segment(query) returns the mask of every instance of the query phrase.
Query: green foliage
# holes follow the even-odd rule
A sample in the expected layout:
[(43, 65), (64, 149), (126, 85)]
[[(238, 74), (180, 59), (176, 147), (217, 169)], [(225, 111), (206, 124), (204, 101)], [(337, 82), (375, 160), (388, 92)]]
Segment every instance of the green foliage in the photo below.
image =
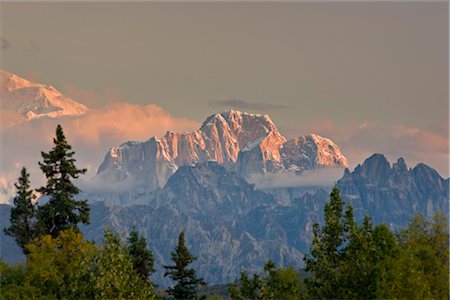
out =
[(0, 299), (37, 299), (42, 297), (42, 296), (38, 288), (31, 286), (26, 280), (26, 270), (24, 265), (20, 264), (15, 265), (11, 266), (7, 264), (0, 259)]
[(81, 267), (86, 264), (85, 261), (92, 261), (96, 250), (93, 244), (84, 240), (81, 234), (71, 230), (62, 231), (58, 237), (54, 238), (50, 235), (46, 235), (36, 239), (31, 243), (27, 245), (28, 251), (26, 269), (27, 271), (26, 278), (30, 285), (40, 290), (43, 295), (52, 298), (66, 298), (73, 299), (85, 296), (83, 289), (86, 285), (80, 281), (83, 277), (84, 269)]
[(285, 269), (281, 268), (277, 269), (272, 261), (269, 260), (264, 269), (267, 275), (261, 288), (262, 299), (272, 300), (279, 299), (302, 299), (302, 289), (301, 282), (299, 279), (299, 274), (291, 267)]
[(245, 271), (241, 271), (240, 279), (238, 284), (229, 285), (229, 293), (231, 299), (247, 299), (262, 300), (285, 299), (302, 299), (302, 285), (299, 277), (299, 273), (292, 268), (276, 268), (274, 263), (269, 259), (264, 268), (264, 276), (261, 276), (254, 274), (251, 279)]
[(241, 299), (257, 300), (262, 299), (261, 296), (262, 278), (257, 274), (253, 274), (251, 279), (246, 271), (242, 270), (240, 274), (240, 278), (238, 283), (229, 285), (229, 289), (230, 299), (243, 300)]
[(92, 276), (95, 277), (94, 287), (95, 293), (100, 299), (153, 299), (155, 295), (153, 287), (150, 283), (142, 280), (139, 274), (134, 271), (132, 258), (127, 253), (126, 249), (122, 245), (118, 236), (113, 234), (107, 229), (105, 229), (105, 239), (103, 247), (98, 256), (92, 269)]
[(37, 213), (38, 219), (37, 229), (40, 235), (49, 234), (56, 238), (62, 230), (71, 229), (78, 230), (78, 223), (89, 224), (89, 207), (86, 200), (75, 200), (74, 198), (80, 191), (70, 180), (78, 178), (80, 174), (84, 174), (87, 169), (77, 169), (75, 165), (74, 153), (67, 142), (61, 126), (57, 125), (56, 136), (53, 140), (54, 147), (49, 153), (41, 152), (44, 161), (39, 163), (40, 167), (47, 179), (47, 184), (36, 190), (49, 198), (49, 202), (39, 206)]
[(164, 276), (168, 276), (177, 283), (174, 287), (168, 289), (168, 293), (176, 299), (193, 299), (197, 298), (197, 290), (199, 285), (206, 285), (202, 278), (197, 278), (194, 268), (189, 268), (187, 267), (197, 259), (197, 257), (192, 256), (185, 244), (184, 231), (179, 234), (178, 245), (175, 250), (170, 254), (174, 265), (163, 266), (166, 270)]
[(28, 252), (26, 266), (9, 266), (0, 262), (1, 279), (0, 284), (2, 299), (21, 299), (25, 298), (48, 299), (154, 299), (155, 295), (153, 287), (149, 282), (143, 281), (133, 268), (133, 263), (118, 238), (107, 230), (105, 232), (105, 243), (103, 247), (97, 247), (93, 244), (84, 240), (81, 234), (70, 229), (60, 232), (57, 238), (47, 235), (37, 238), (27, 245)]
[(147, 248), (147, 244), (144, 237), (139, 235), (135, 228), (133, 228), (127, 241), (127, 252), (131, 258), (133, 262), (133, 267), (137, 272), (144, 280), (148, 280), (150, 275), (155, 272), (154, 265), (154, 259), (151, 250)]
[(321, 229), (317, 223), (314, 227), (314, 236), (310, 254), (305, 257), (307, 269), (313, 275), (305, 281), (309, 296), (313, 298), (371, 299), (383, 298), (422, 299), (427, 298), (448, 299), (448, 222), (442, 214), (437, 214), (431, 222), (420, 216), (416, 217), (404, 231), (397, 237), (383, 224), (373, 227), (369, 217), (365, 217), (361, 225), (357, 224), (354, 220), (352, 207), (348, 205), (344, 212), (344, 202), (339, 194), (339, 190), (335, 187), (330, 195), (330, 200), (325, 206), (325, 223)]
[(33, 239), (34, 234), (35, 212), (35, 207), (33, 202), (35, 198), (35, 196), (30, 188), (29, 174), (25, 168), (22, 168), (20, 177), (15, 185), (17, 193), (13, 200), (14, 207), (11, 209), (10, 218), (10, 226), (4, 230), (5, 234), (14, 237), (17, 243), (23, 250), (26, 255), (26, 250), (25, 245)]
[(387, 296), (391, 298), (398, 298), (421, 299), (431, 298), (436, 299), (449, 299), (449, 252), (448, 245), (449, 241), (448, 226), (448, 219), (441, 213), (437, 213), (432, 220), (428, 220), (422, 216), (418, 215), (411, 221), (407, 229), (401, 231), (399, 237), (401, 249), (401, 255), (394, 269), (396, 275)]
[(340, 277), (340, 273), (343, 268), (345, 252), (344, 251), (345, 244), (348, 243), (348, 237), (350, 230), (355, 227), (352, 208), (349, 206), (344, 215), (344, 201), (340, 195), (339, 190), (335, 185), (330, 195), (330, 200), (325, 204), (324, 213), (325, 224), (321, 229), (318, 224), (314, 224), (313, 231), (314, 235), (310, 253), (309, 255), (305, 256), (306, 267), (306, 271), (311, 272), (315, 275), (305, 281), (309, 294), (315, 298), (344, 298), (339, 292), (342, 286), (342, 281)]

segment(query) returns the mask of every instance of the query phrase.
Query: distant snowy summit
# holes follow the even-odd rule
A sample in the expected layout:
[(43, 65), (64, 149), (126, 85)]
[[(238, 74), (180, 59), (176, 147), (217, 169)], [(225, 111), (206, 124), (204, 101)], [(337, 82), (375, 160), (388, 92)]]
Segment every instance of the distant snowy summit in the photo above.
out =
[(16, 112), (23, 116), (25, 120), (30, 120), (42, 117), (47, 117), (54, 118), (64, 116), (82, 115), (86, 113), (87, 107), (62, 94), (52, 86), (47, 84), (34, 83), (16, 75), (0, 69), (0, 109)]
[(111, 148), (98, 170), (95, 180), (100, 180), (112, 183), (123, 183), (144, 186), (146, 190), (153, 190), (164, 185), (172, 174), (181, 166), (214, 161), (235, 172), (243, 178), (247, 178), (253, 174), (275, 173), (286, 172), (299, 174), (306, 170), (335, 167), (348, 167), (348, 161), (342, 153), (337, 145), (330, 140), (314, 134), (310, 134), (287, 141), (278, 130), (268, 115), (253, 114), (231, 110), (226, 112), (215, 114), (208, 117), (199, 129), (188, 133), (180, 133), (168, 132), (161, 138), (153, 137), (143, 142), (127, 142), (118, 147)]

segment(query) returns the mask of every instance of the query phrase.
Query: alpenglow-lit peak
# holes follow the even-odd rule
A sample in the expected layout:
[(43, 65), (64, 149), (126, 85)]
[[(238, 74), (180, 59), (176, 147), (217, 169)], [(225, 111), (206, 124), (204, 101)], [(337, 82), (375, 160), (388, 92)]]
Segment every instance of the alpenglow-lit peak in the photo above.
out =
[(64, 116), (79, 115), (86, 113), (87, 107), (62, 94), (51, 85), (45, 84), (35, 83), (3, 70), (0, 70), (0, 85), (1, 109), (17, 112), (22, 115), (24, 119), (29, 120), (46, 116), (53, 118)]
[(287, 172), (301, 173), (306, 170), (328, 167), (343, 167), (348, 166), (348, 161), (342, 154), (338, 146), (328, 139), (315, 135), (309, 135), (288, 141), (282, 136), (269, 116), (256, 114), (245, 113), (231, 110), (226, 112), (214, 114), (207, 118), (200, 129), (187, 133), (168, 132), (160, 139), (152, 138), (144, 142), (128, 142), (117, 148), (113, 148), (106, 156), (97, 173), (97, 177), (110, 183), (119, 180), (130, 180), (148, 190), (153, 190), (159, 187), (163, 187), (169, 177), (181, 166), (188, 166), (213, 161), (236, 173), (241, 177), (248, 178), (253, 174)]

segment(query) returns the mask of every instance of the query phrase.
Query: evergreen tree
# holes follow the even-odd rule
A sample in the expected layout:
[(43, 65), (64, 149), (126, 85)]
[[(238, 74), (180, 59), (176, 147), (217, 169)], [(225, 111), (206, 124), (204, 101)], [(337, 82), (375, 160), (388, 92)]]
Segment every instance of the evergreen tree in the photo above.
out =
[(195, 299), (197, 296), (197, 286), (206, 284), (202, 278), (197, 278), (194, 269), (187, 267), (198, 258), (193, 256), (192, 256), (185, 244), (184, 231), (182, 231), (179, 236), (178, 245), (171, 255), (174, 265), (168, 266), (163, 266), (166, 270), (164, 276), (169, 276), (178, 283), (173, 288), (169, 288), (168, 293), (176, 299)]
[(70, 180), (78, 178), (80, 174), (83, 174), (88, 170), (84, 169), (78, 169), (75, 165), (74, 152), (70, 150), (72, 148), (67, 142), (61, 126), (57, 125), (56, 136), (53, 140), (54, 147), (49, 153), (41, 152), (44, 161), (39, 163), (40, 167), (47, 179), (47, 184), (36, 190), (49, 198), (49, 202), (39, 206), (37, 214), (39, 235), (50, 234), (54, 237), (58, 236), (59, 232), (63, 230), (70, 229), (78, 230), (78, 223), (89, 224), (89, 207), (86, 200), (75, 200), (74, 198), (80, 191)]
[(314, 235), (310, 255), (305, 256), (306, 267), (306, 271), (313, 273), (313, 277), (306, 280), (305, 282), (311, 296), (315, 298), (341, 298), (337, 294), (341, 287), (340, 274), (342, 267), (344, 255), (344, 247), (350, 228), (354, 225), (352, 208), (349, 206), (344, 215), (344, 202), (339, 192), (339, 189), (335, 186), (330, 195), (330, 199), (325, 205), (324, 214), (325, 224), (321, 229), (318, 224), (314, 224), (313, 231)]
[(13, 200), (14, 206), (11, 210), (10, 217), (10, 226), (4, 230), (5, 234), (14, 237), (17, 243), (23, 250), (26, 255), (27, 251), (25, 245), (33, 239), (34, 234), (35, 212), (35, 207), (33, 201), (35, 196), (30, 188), (29, 174), (24, 166), (21, 171), (21, 175), (15, 185), (17, 193)]
[(130, 256), (133, 262), (134, 269), (144, 280), (148, 280), (148, 278), (151, 274), (155, 272), (154, 265), (154, 259), (151, 250), (147, 248), (147, 246), (145, 238), (139, 235), (134, 227), (128, 238), (127, 252)]
[(262, 300), (261, 291), (263, 284), (263, 279), (258, 274), (254, 274), (251, 278), (246, 270), (241, 270), (240, 274), (240, 278), (238, 282), (234, 284), (229, 285), (228, 289), (231, 299), (236, 300)]

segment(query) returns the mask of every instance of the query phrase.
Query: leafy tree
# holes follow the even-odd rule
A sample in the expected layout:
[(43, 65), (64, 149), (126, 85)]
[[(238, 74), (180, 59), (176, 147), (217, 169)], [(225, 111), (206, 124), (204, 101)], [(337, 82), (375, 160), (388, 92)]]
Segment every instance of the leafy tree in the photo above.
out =
[(0, 299), (31, 299), (42, 298), (42, 294), (40, 292), (37, 288), (32, 286), (27, 282), (26, 277), (26, 270), (25, 265), (21, 264), (14, 265), (10, 266), (0, 259)]
[(147, 248), (147, 244), (145, 238), (139, 235), (134, 227), (128, 238), (127, 248), (127, 252), (131, 258), (133, 262), (133, 266), (136, 271), (144, 280), (148, 280), (150, 275), (155, 272), (154, 265), (154, 259), (151, 250)]
[(17, 193), (13, 200), (14, 206), (11, 210), (10, 217), (10, 226), (4, 230), (5, 234), (14, 237), (17, 243), (23, 250), (26, 255), (26, 251), (25, 245), (33, 239), (34, 234), (35, 212), (35, 206), (33, 202), (35, 198), (35, 196), (30, 188), (29, 174), (25, 168), (22, 168), (20, 176), (15, 184), (17, 191)]
[(261, 292), (262, 298), (266, 300), (285, 299), (302, 299), (302, 289), (301, 282), (299, 278), (299, 274), (291, 267), (283, 269), (284, 268), (276, 268), (274, 263), (270, 260), (266, 263), (264, 270), (266, 275), (266, 277), (263, 284), (261, 288)]
[(85, 277), (89, 277), (89, 272), (85, 266), (93, 261), (96, 250), (95, 246), (91, 243), (84, 240), (82, 235), (72, 229), (61, 232), (57, 238), (47, 235), (37, 238), (27, 245), (28, 252), (26, 267), (27, 272), (26, 277), (28, 283), (39, 290), (41, 294), (47, 298), (67, 298), (72, 299), (85, 298), (93, 295), (89, 282)]
[(198, 258), (191, 254), (185, 244), (184, 231), (179, 234), (178, 245), (171, 255), (174, 265), (165, 265), (164, 267), (166, 270), (164, 276), (168, 276), (177, 283), (174, 287), (168, 289), (168, 293), (176, 299), (195, 299), (197, 296), (197, 289), (199, 285), (206, 285), (202, 278), (197, 278), (194, 268), (189, 268), (187, 267)]
[(55, 237), (63, 230), (72, 228), (78, 231), (78, 223), (89, 224), (89, 207), (86, 200), (75, 200), (74, 197), (81, 191), (72, 183), (72, 179), (78, 178), (80, 174), (84, 174), (87, 169), (78, 169), (75, 165), (74, 153), (66, 140), (62, 127), (58, 125), (56, 131), (56, 137), (53, 139), (54, 147), (49, 153), (41, 152), (43, 158), (43, 162), (39, 162), (40, 167), (47, 179), (47, 184), (36, 190), (49, 198), (49, 202), (38, 207), (38, 229), (40, 235), (49, 234)]
[(441, 213), (437, 213), (430, 221), (422, 216), (418, 215), (411, 221), (407, 229), (400, 232), (399, 239), (401, 248), (401, 252), (398, 260), (394, 267), (395, 277), (391, 288), (387, 296), (393, 298), (426, 299), (424, 298), (448, 299), (449, 295), (449, 250), (448, 245), (449, 241), (448, 224), (447, 218)]
[(35, 239), (27, 245), (28, 252), (26, 266), (8, 266), (0, 261), (0, 277), (1, 299), (32, 299), (36, 298), (51, 299), (155, 299), (154, 287), (148, 282), (144, 282), (133, 268), (133, 263), (117, 236), (112, 234), (109, 230), (105, 230), (105, 242), (103, 247), (97, 247), (92, 243), (84, 240), (82, 234), (72, 229), (61, 231), (57, 238), (53, 238), (50, 234)]
[(153, 287), (150, 283), (143, 281), (138, 273), (133, 269), (133, 262), (126, 250), (122, 245), (118, 236), (105, 229), (105, 241), (102, 249), (96, 260), (95, 264), (92, 269), (92, 274), (95, 279), (94, 287), (96, 297), (100, 299), (154, 299), (155, 295)]
[(276, 268), (274, 262), (269, 259), (264, 268), (264, 275), (262, 276), (256, 275), (255, 273), (251, 279), (245, 271), (241, 271), (241, 275), (238, 284), (228, 286), (231, 299), (239, 300), (244, 299), (264, 300), (283, 299), (302, 299), (302, 285), (299, 277), (299, 273), (290, 267), (285, 269), (281, 268)]

